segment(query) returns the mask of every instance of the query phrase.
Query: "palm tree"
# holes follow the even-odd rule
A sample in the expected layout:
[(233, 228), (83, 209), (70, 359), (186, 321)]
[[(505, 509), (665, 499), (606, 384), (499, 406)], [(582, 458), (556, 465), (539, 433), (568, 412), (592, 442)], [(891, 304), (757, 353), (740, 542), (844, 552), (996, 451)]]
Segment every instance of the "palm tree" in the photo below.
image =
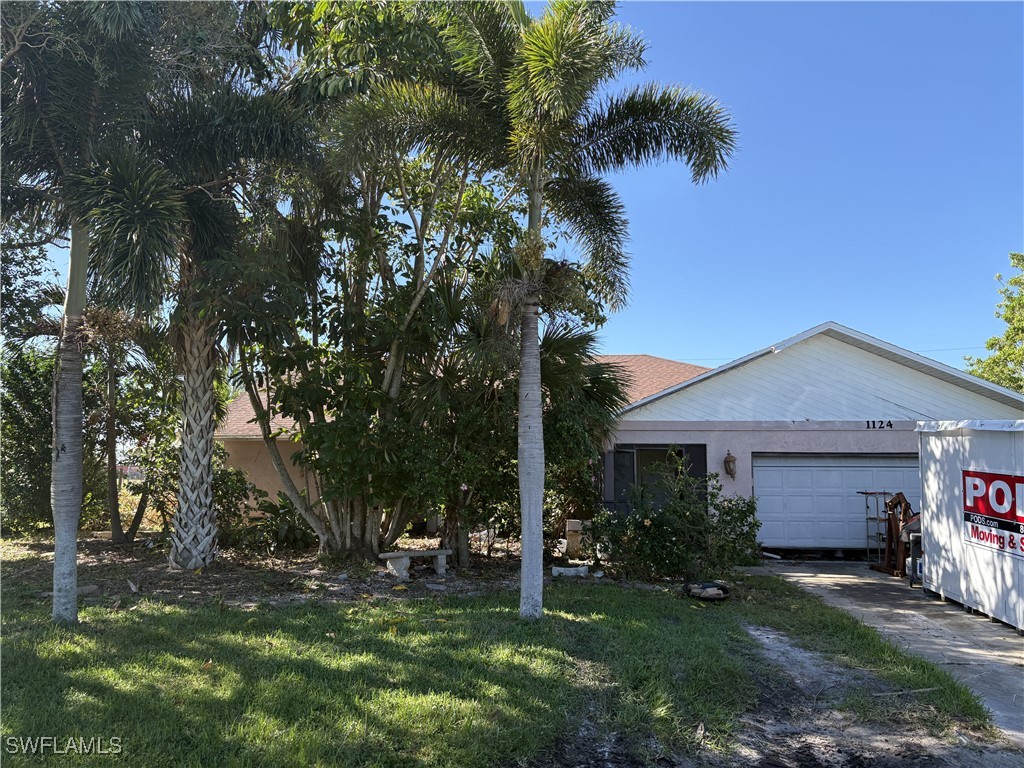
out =
[(563, 221), (585, 250), (584, 272), (596, 287), (596, 294), (615, 308), (624, 301), (627, 287), (626, 222), (622, 203), (602, 174), (666, 159), (680, 159), (689, 165), (693, 182), (702, 183), (724, 170), (736, 140), (730, 117), (713, 98), (677, 86), (637, 85), (617, 95), (604, 96), (604, 87), (620, 73), (644, 67), (644, 42), (631, 31), (613, 23), (614, 3), (567, 0), (550, 4), (538, 18), (531, 17), (521, 1), (455, 2), (436, 8), (433, 17), (460, 74), (475, 84), (478, 100), (490, 106), (492, 118), (487, 126), (504, 150), (504, 170), (519, 181), (528, 201), (526, 229), (516, 255), (523, 275), (520, 287), (519, 479), (522, 528), (521, 617), (536, 618), (542, 616), (544, 451), (538, 323), (544, 299), (545, 245), (543, 236), (546, 216)]
[(4, 117), (0, 141), (4, 217), (30, 222), (48, 243), (70, 231), (69, 273), (59, 340), (58, 369), (54, 389), (52, 496), (55, 534), (53, 620), (66, 623), (77, 622), (77, 532), (82, 503), (82, 330), (89, 262), (107, 255), (93, 252), (95, 229), (92, 202), (98, 193), (122, 210), (121, 228), (111, 250), (131, 248), (145, 254), (164, 254), (174, 247), (177, 211), (173, 207), (150, 206), (151, 201), (164, 199), (165, 179), (158, 171), (120, 186), (105, 172), (131, 158), (140, 161), (133, 150), (135, 130), (144, 118), (142, 106), (153, 79), (152, 44), (159, 19), (154, 7), (142, 2), (6, 3), (1, 19), (3, 51), (0, 63), (0, 96)]
[(269, 162), (290, 160), (308, 154), (302, 117), (286, 99), (273, 92), (255, 95), (219, 88), (209, 95), (176, 100), (156, 116), (159, 128), (147, 137), (149, 148), (180, 180), (185, 209), (183, 243), (172, 270), (177, 278), (174, 293), (176, 308), (172, 318), (183, 377), (183, 400), (179, 495), (171, 536), (170, 563), (181, 568), (196, 569), (209, 565), (216, 555), (216, 525), (212, 493), (212, 468), (216, 401), (213, 387), (220, 358), (219, 342), (223, 332), (223, 313), (234, 299), (225, 289), (236, 272), (245, 268), (244, 221), (240, 212), (268, 204), (251, 198), (248, 187)]
[[(212, 485), (216, 397), (214, 385), (221, 357), (219, 343), (223, 329), (222, 311), (233, 301), (228, 289), (234, 273), (244, 269), (244, 215), (263, 208), (275, 211), (278, 199), (265, 182), (275, 171), (267, 164), (297, 160), (309, 154), (306, 121), (296, 103), (280, 90), (274, 69), (273, 40), (263, 3), (218, 3), (214, 4), (169, 4), (165, 10), (163, 62), (167, 65), (160, 86), (147, 100), (149, 114), (138, 143), (173, 181), (182, 235), (170, 258), (155, 259), (142, 252), (129, 253), (122, 259), (107, 259), (104, 275), (122, 287), (128, 301), (143, 302), (172, 298), (175, 304), (171, 325), (183, 379), (178, 505), (172, 524), (169, 560), (173, 566), (193, 570), (210, 565), (216, 554), (216, 526)], [(111, 210), (106, 229), (116, 232), (120, 212)], [(203, 40), (195, 50), (186, 41)]]

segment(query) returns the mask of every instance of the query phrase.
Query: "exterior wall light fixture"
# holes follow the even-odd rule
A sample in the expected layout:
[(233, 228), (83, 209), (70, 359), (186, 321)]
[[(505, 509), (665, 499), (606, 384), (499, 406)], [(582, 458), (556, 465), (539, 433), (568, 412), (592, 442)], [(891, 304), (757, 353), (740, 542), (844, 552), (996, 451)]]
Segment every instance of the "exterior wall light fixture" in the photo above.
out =
[(724, 460), (724, 466), (726, 474), (729, 475), (734, 481), (736, 478), (736, 457), (730, 453), (732, 452), (728, 450)]

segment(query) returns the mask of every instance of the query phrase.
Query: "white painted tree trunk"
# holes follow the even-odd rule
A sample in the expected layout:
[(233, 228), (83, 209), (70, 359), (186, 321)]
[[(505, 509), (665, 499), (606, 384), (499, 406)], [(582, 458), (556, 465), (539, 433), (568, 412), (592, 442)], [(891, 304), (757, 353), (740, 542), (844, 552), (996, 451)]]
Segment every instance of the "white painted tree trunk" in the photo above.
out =
[(530, 619), (541, 618), (543, 611), (543, 496), (545, 477), (545, 466), (541, 399), (542, 395), (538, 327), (538, 296), (531, 296), (524, 303), (521, 324), (521, 345), (518, 424), (518, 474), (522, 520), (520, 617)]
[(86, 276), (89, 257), (89, 234), (87, 226), (77, 223), (72, 223), (68, 286), (61, 333), (59, 357), (53, 395), (53, 425), (51, 495), (55, 539), (54, 554), (52, 618), (55, 622), (72, 624), (77, 622), (77, 536), (83, 497), (82, 453), (83, 439), (83, 410), (82, 389), (83, 367), (82, 336), (83, 316), (86, 300)]
[(212, 482), (215, 416), (214, 407), (215, 345), (211, 324), (193, 317), (188, 317), (182, 327), (182, 354), (184, 382), (184, 395), (181, 436), (182, 444), (179, 473), (178, 508), (172, 520), (170, 562), (172, 566), (193, 570), (211, 565), (216, 556), (216, 521), (212, 495)]

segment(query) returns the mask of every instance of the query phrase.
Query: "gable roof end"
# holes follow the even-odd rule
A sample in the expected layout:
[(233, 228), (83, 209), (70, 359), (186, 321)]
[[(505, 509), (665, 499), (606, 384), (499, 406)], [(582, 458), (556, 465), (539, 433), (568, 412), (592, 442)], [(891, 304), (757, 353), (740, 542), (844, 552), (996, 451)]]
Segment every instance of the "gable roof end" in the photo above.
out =
[(1024, 395), (941, 363), (909, 351), (830, 320), (767, 348), (757, 351), (627, 405), (622, 412), (628, 412), (714, 377), (740, 367), (765, 356), (778, 353), (789, 347), (818, 335), (825, 335), (943, 381), (1009, 406), (1024, 409)]

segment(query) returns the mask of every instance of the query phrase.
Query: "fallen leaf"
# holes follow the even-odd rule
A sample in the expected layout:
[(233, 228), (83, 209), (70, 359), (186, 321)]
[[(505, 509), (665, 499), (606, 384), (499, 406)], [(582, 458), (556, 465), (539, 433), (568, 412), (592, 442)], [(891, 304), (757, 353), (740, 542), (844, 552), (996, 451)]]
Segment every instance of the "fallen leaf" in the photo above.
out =
[(127, 582), (130, 588), (133, 593), (139, 593), (139, 585), (132, 581), (133, 580), (128, 579)]
[(409, 589), (409, 586), (399, 584), (391, 588), (395, 591), (404, 591)]
[(335, 632), (327, 632), (326, 635), (329, 638), (333, 639), (337, 636)]
[(207, 659), (205, 663), (202, 666), (203, 669), (206, 670), (210, 669), (213, 665), (213, 661), (212, 657)]
[(360, 596), (365, 599), (372, 599), (374, 595), (370, 594), (364, 593)]

